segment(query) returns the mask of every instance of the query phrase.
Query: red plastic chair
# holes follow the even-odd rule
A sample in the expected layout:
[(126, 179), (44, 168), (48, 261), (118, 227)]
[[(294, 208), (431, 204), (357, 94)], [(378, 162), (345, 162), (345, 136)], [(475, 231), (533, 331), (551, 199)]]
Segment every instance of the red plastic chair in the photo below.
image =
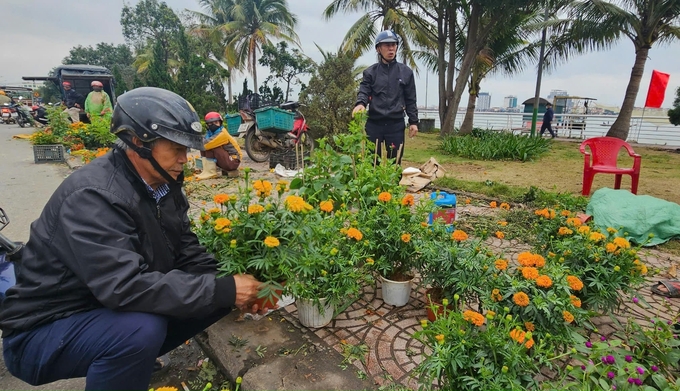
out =
[[(622, 175), (630, 175), (632, 183), (631, 190), (632, 194), (637, 194), (638, 183), (641, 165), (641, 155), (635, 153), (630, 145), (621, 139), (610, 137), (596, 137), (585, 140), (580, 146), (580, 151), (584, 156), (584, 166), (582, 195), (588, 196), (591, 190), (593, 179), (596, 173), (607, 173), (615, 175), (615, 189), (620, 189)], [(617, 167), (617, 162), (618, 154), (621, 148), (625, 148), (630, 156), (634, 158), (633, 168), (621, 168)], [(585, 150), (586, 145), (590, 148), (590, 153)]]

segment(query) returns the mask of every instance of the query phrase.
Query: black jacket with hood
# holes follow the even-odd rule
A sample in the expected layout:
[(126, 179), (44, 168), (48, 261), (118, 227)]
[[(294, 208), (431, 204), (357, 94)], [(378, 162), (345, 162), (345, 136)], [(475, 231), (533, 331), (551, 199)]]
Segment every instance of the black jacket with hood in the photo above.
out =
[(394, 60), (388, 63), (381, 61), (368, 67), (363, 73), (363, 79), (360, 84), (358, 96), (355, 106), (361, 104), (368, 107), (368, 120), (373, 121), (381, 121), (390, 122), (404, 119), (404, 111), (408, 117), (409, 124), (419, 124), (416, 94), (416, 90), (413, 72), (407, 65)]
[(26, 245), (21, 261), (16, 265), (18, 283), (8, 290), (0, 312), (0, 326), (4, 336), (34, 328), (77, 313), (104, 307), (120, 311), (146, 312), (177, 318), (192, 318), (205, 316), (219, 309), (232, 307), (235, 303), (236, 291), (233, 277), (216, 278), (216, 260), (200, 245), (196, 236), (191, 230), (187, 214), (189, 205), (179, 185), (172, 185), (169, 193), (157, 203), (123, 151), (116, 149), (81, 168), (65, 179), (49, 200), (39, 218), (31, 225), (30, 238)]

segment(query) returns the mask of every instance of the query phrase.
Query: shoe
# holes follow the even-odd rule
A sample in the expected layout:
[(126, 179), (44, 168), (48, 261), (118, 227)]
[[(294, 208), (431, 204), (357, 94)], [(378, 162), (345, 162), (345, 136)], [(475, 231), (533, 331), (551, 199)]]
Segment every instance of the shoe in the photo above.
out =
[(162, 356), (157, 358), (154, 364), (153, 373), (158, 373), (163, 372), (169, 369), (170, 363), (170, 359), (168, 354), (166, 354)]
[(219, 176), (217, 169), (217, 165), (215, 161), (211, 159), (203, 157), (202, 159), (203, 169), (201, 173), (196, 176), (196, 180), (201, 180), (215, 178)]

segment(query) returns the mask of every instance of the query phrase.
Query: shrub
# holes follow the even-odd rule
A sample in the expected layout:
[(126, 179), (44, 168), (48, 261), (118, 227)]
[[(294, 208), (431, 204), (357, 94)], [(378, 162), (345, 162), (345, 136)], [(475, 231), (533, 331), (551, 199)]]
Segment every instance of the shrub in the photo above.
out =
[(533, 137), (521, 135), (517, 135), (506, 132), (496, 132), (489, 130), (474, 129), (472, 134), (463, 136), (449, 136), (442, 141), (440, 148), (445, 152), (453, 155), (476, 160), (505, 160), (526, 161), (533, 160), (548, 152), (551, 141), (538, 137)]

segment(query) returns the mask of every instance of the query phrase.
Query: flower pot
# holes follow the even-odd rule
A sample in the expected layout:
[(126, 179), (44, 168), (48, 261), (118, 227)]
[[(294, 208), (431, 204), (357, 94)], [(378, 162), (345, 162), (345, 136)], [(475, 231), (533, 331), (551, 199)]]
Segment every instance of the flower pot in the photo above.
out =
[(387, 304), (399, 307), (406, 305), (409, 300), (411, 292), (411, 286), (412, 278), (406, 281), (393, 281), (381, 276), (382, 286), (382, 293), (383, 301)]
[(308, 299), (296, 298), (296, 302), (298, 313), (298, 319), (303, 326), (311, 328), (317, 328), (325, 326), (332, 320), (335, 309), (333, 305), (326, 304), (327, 299), (322, 297), (319, 301), (323, 307), (324, 313), (322, 314), (314, 300)]
[[(276, 307), (278, 302), (283, 292), (282, 290), (278, 289), (274, 289), (275, 295), (268, 296), (256, 299), (254, 303), (259, 306), (257, 307), (261, 309), (265, 307), (272, 309)], [(280, 285), (285, 286), (285, 281)]]
[[(441, 288), (428, 288), (425, 293), (427, 305), (426, 304), (427, 317), (429, 321), (433, 322), (436, 320), (437, 316), (443, 314), (444, 310), (444, 307), (441, 302), (442, 296)], [(446, 308), (452, 311), (453, 306), (450, 304)]]

